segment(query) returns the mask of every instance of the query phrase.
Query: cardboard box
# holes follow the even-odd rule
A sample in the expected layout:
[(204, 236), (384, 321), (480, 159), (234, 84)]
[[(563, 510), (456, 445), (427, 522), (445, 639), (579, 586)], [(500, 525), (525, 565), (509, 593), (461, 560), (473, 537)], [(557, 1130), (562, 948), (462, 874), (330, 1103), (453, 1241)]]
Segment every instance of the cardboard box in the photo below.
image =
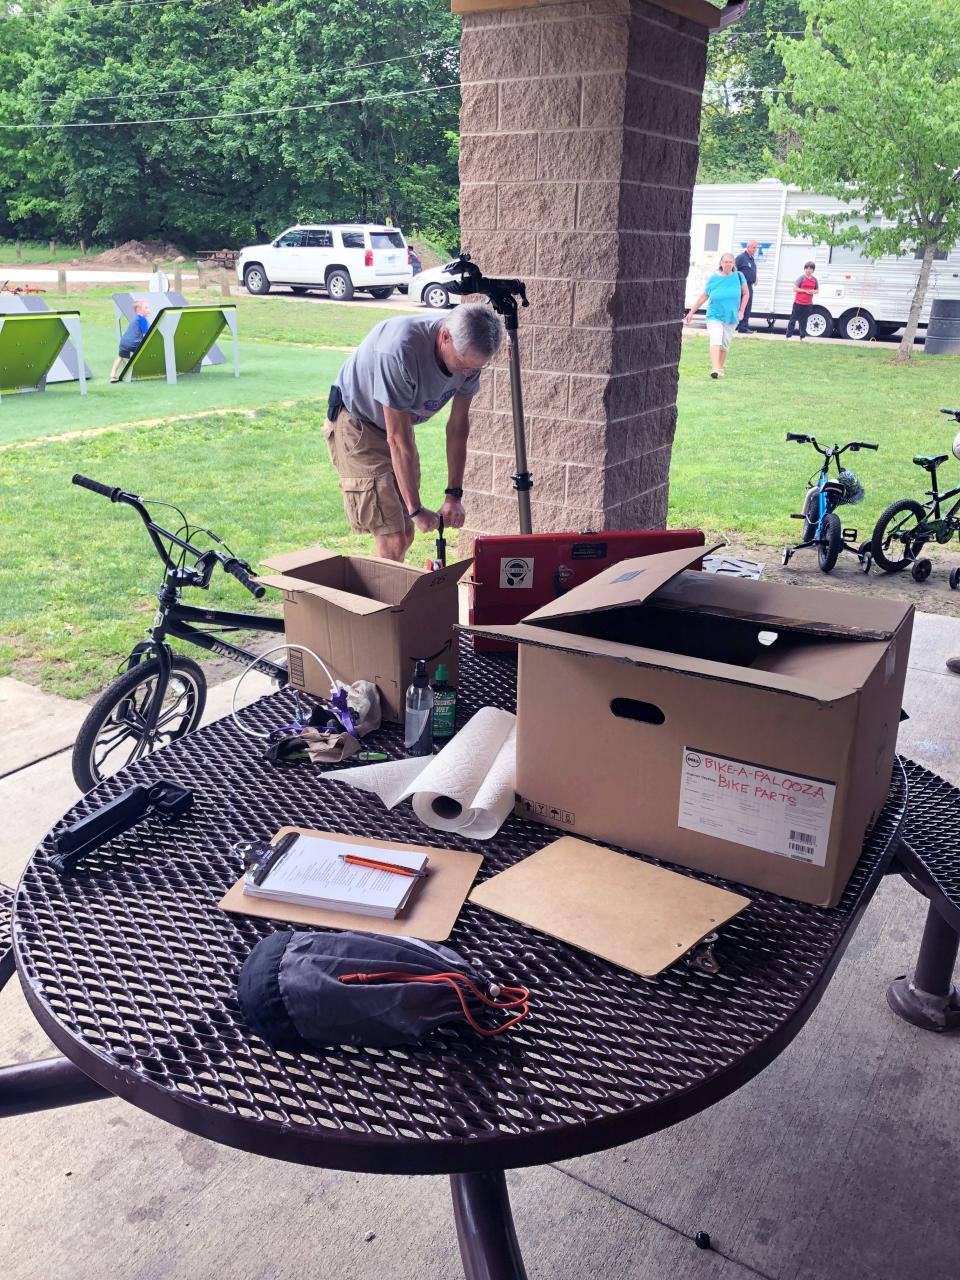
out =
[[(458, 616), (458, 581), (471, 562), (468, 558), (435, 572), (363, 555), (346, 556), (317, 546), (272, 557), (262, 563), (276, 573), (259, 577), (259, 581), (282, 590), (285, 632), (288, 644), (302, 644), (321, 657), (337, 677), (348, 683), (361, 678), (377, 683), (384, 720), (403, 722), (405, 691), (412, 678), (415, 659), (436, 654), (451, 642), (428, 666), (432, 677), (439, 662), (447, 664), (450, 684), (457, 685), (457, 647), (454, 629)], [(320, 696), (329, 696), (329, 682), (319, 664), (307, 655), (291, 654), (289, 663), (291, 684)]]
[(580, 833), (749, 885), (827, 907), (836, 904), (859, 857), (865, 832), (884, 805), (891, 777), (912, 626), (913, 606), (850, 594), (683, 571), (704, 552), (693, 548), (619, 563), (510, 628), (469, 628), (519, 641), (517, 773), (518, 812), (565, 832)]

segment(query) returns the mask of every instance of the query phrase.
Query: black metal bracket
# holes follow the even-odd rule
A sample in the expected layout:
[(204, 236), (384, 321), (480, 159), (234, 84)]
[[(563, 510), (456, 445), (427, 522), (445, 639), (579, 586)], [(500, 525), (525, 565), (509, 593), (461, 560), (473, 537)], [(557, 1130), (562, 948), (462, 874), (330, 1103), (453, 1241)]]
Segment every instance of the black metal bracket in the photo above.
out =
[(149, 787), (139, 784), (129, 787), (116, 798), (56, 836), (50, 864), (61, 876), (72, 875), (83, 857), (129, 829), (145, 816), (154, 816), (164, 823), (174, 822), (188, 812), (193, 802), (193, 792), (176, 783), (162, 780)]

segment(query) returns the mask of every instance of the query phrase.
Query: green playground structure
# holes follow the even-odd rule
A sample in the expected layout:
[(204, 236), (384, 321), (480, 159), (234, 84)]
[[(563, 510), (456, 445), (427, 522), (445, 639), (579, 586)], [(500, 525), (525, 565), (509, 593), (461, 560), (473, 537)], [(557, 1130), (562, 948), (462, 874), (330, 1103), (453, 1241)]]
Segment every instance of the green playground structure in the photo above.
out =
[(0, 396), (12, 392), (45, 391), (47, 377), (66, 344), (72, 341), (79, 360), (79, 380), (81, 394), (86, 394), (86, 380), (81, 341), (79, 312), (0, 314)]
[(153, 318), (141, 345), (124, 366), (119, 376), (121, 381), (163, 378), (169, 383), (176, 384), (178, 374), (199, 373), (202, 362), (224, 329), (229, 329), (233, 338), (234, 375), (239, 377), (239, 356), (235, 305), (227, 304), (222, 306), (170, 306), (161, 308)]

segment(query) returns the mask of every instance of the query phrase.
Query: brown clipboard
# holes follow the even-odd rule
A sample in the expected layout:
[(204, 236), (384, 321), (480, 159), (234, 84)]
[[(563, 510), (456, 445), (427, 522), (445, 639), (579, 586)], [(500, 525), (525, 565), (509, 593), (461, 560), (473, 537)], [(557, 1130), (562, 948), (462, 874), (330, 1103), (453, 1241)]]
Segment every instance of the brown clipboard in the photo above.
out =
[(418, 888), (407, 910), (396, 919), (365, 916), (355, 913), (339, 912), (261, 898), (243, 893), (243, 876), (221, 899), (219, 906), (229, 912), (299, 924), (395, 936), (412, 936), (427, 941), (443, 941), (449, 937), (461, 908), (483, 860), (482, 855), (462, 851), (365, 838), (290, 826), (280, 829), (270, 841), (274, 844), (289, 832), (331, 841), (344, 841), (377, 849), (428, 854), (428, 875)]
[(642, 976), (655, 976), (708, 935), (750, 905), (749, 898), (573, 837), (563, 837), (476, 887), (469, 896), (471, 902), (604, 958)]

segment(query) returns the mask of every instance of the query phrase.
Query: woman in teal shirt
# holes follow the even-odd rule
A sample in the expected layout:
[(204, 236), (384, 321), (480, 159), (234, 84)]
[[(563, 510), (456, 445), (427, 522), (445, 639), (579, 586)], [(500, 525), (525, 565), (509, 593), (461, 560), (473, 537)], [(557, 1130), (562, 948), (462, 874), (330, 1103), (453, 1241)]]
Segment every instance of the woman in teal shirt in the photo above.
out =
[(696, 311), (707, 301), (706, 319), (710, 348), (711, 378), (716, 379), (724, 376), (724, 366), (738, 321), (742, 321), (749, 296), (749, 289), (743, 274), (735, 269), (735, 260), (732, 253), (725, 253), (720, 259), (719, 270), (707, 280), (703, 292), (685, 316), (684, 323), (690, 325)]

